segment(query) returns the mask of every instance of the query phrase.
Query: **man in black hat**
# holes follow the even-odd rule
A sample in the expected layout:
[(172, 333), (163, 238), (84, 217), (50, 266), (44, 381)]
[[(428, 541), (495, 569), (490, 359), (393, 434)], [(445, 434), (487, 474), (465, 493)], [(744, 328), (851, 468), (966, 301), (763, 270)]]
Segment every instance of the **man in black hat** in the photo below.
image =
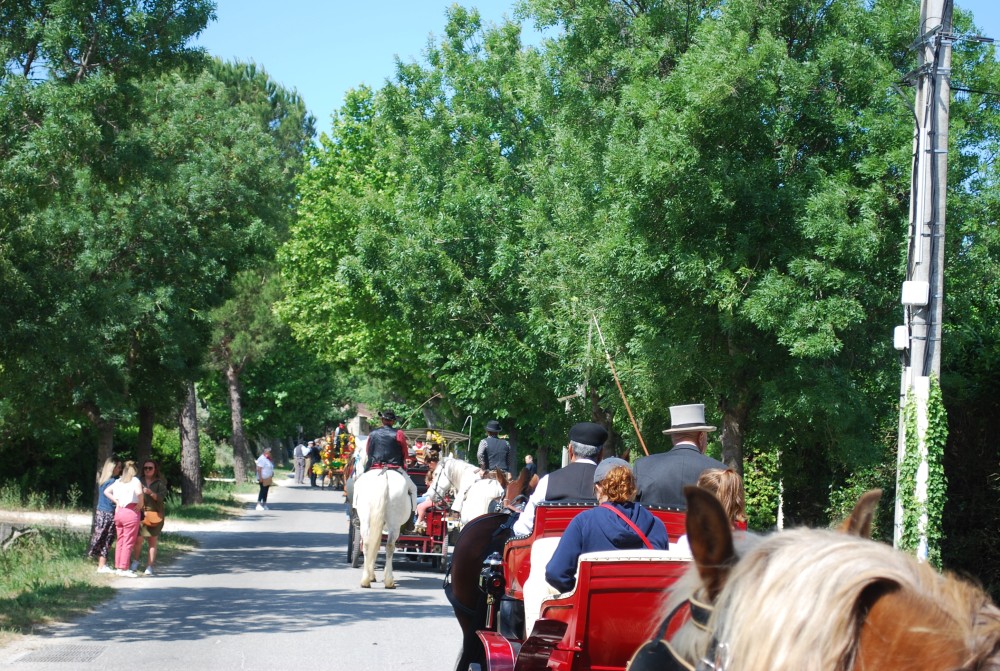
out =
[(480, 441), (477, 452), (477, 458), (481, 470), (487, 472), (498, 468), (506, 472), (508, 479), (513, 478), (514, 464), (514, 453), (508, 441), (497, 437), (502, 428), (497, 420), (490, 420), (486, 426), (487, 437)]
[(398, 419), (392, 409), (378, 412), (382, 426), (370, 432), (367, 443), (367, 457), (364, 470), (369, 471), (371, 467), (405, 469), (408, 455), (408, 445), (406, 437), (403, 431), (397, 429), (393, 426)]
[(569, 452), (570, 464), (539, 479), (538, 484), (525, 506), (524, 510), (511, 529), (515, 535), (529, 535), (533, 529), (536, 504), (543, 501), (596, 502), (593, 479), (597, 464), (601, 459), (603, 446), (609, 436), (607, 430), (599, 424), (584, 421), (573, 426), (569, 433)]
[(366, 446), (367, 456), (365, 467), (366, 472), (374, 468), (387, 468), (399, 470), (406, 478), (407, 483), (411, 498), (411, 512), (416, 510), (417, 489), (415, 484), (406, 472), (409, 448), (404, 432), (394, 427), (397, 417), (392, 409), (378, 412), (382, 425), (369, 434)]
[(672, 437), (673, 447), (669, 452), (642, 457), (635, 462), (634, 469), (638, 491), (637, 500), (646, 505), (686, 509), (686, 500), (683, 490), (685, 485), (695, 485), (702, 472), (712, 469), (725, 469), (726, 465), (704, 454), (708, 443), (707, 434), (715, 431), (717, 427), (706, 424), (704, 404), (691, 404), (670, 407), (671, 428), (662, 432)]

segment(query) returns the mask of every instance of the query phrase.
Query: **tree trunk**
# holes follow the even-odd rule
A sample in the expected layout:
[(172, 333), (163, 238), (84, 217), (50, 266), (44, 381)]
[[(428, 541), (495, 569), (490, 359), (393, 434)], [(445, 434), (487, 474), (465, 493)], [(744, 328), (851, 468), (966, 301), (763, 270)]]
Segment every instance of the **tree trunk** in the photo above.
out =
[(182, 503), (186, 505), (201, 503), (203, 499), (202, 492), (200, 466), (200, 448), (197, 413), (197, 398), (194, 382), (190, 380), (187, 384), (187, 398), (179, 416), (179, 425), (181, 448), (181, 481)]
[(234, 461), (234, 475), (236, 483), (240, 484), (248, 482), (248, 472), (253, 462), (247, 444), (243, 423), (241, 393), (239, 378), (240, 370), (229, 361), (226, 368), (226, 378), (230, 404), (232, 428), (232, 441)]
[(720, 408), (723, 413), (723, 424), (720, 439), (722, 446), (722, 461), (728, 466), (732, 466), (742, 477), (743, 473), (743, 449), (747, 419), (749, 415), (749, 405), (742, 400), (734, 404), (725, 399), (720, 402)]
[(138, 412), (138, 433), (136, 451), (135, 455), (136, 459), (136, 463), (140, 465), (146, 461), (152, 459), (152, 448), (153, 430), (155, 419), (155, 415), (153, 409), (147, 405), (140, 405)]

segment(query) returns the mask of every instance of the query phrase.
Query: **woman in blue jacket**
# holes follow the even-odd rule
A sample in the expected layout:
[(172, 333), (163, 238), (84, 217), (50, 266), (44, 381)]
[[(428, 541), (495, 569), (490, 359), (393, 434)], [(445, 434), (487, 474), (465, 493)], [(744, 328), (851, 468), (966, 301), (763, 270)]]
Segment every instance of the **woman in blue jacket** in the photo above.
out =
[(579, 514), (570, 522), (546, 568), (545, 575), (547, 582), (560, 592), (568, 592), (575, 586), (578, 560), (581, 554), (588, 552), (621, 549), (667, 549), (669, 544), (667, 532), (664, 524), (639, 503), (633, 502), (637, 491), (634, 475), (627, 461), (616, 458), (602, 460), (598, 465), (594, 477), (598, 506)]

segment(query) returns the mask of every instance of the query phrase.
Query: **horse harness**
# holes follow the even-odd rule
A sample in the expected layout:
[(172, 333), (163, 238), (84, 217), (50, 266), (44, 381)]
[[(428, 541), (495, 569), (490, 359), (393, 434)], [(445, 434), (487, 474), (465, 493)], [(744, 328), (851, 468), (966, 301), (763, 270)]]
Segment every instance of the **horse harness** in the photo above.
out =
[(688, 607), (692, 624), (702, 630), (710, 633), (708, 622), (715, 608), (693, 596), (679, 604), (668, 614), (654, 634), (653, 638), (637, 650), (626, 666), (627, 671), (725, 671), (725, 663), (722, 657), (725, 645), (719, 643), (714, 636), (705, 655), (694, 664), (682, 657), (665, 637), (666, 633), (674, 619), (684, 608)]

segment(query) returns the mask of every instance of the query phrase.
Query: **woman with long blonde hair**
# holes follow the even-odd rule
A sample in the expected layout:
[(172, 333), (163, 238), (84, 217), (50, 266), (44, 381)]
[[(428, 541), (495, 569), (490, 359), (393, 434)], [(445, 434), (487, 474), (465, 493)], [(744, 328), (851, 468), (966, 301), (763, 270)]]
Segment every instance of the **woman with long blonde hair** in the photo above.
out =
[(722, 504), (725, 511), (735, 530), (747, 530), (747, 519), (745, 509), (745, 497), (743, 481), (740, 475), (732, 468), (724, 469), (710, 469), (703, 472), (697, 482), (697, 486), (707, 490), (716, 496)]
[(117, 479), (121, 474), (123, 467), (123, 462), (112, 457), (106, 460), (97, 478), (98, 490), (98, 498), (94, 518), (91, 537), (87, 552), (88, 556), (97, 558), (98, 562), (97, 573), (113, 573), (114, 569), (107, 566), (107, 558), (110, 546), (116, 540), (115, 515), (115, 504), (106, 494), (107, 490)]

